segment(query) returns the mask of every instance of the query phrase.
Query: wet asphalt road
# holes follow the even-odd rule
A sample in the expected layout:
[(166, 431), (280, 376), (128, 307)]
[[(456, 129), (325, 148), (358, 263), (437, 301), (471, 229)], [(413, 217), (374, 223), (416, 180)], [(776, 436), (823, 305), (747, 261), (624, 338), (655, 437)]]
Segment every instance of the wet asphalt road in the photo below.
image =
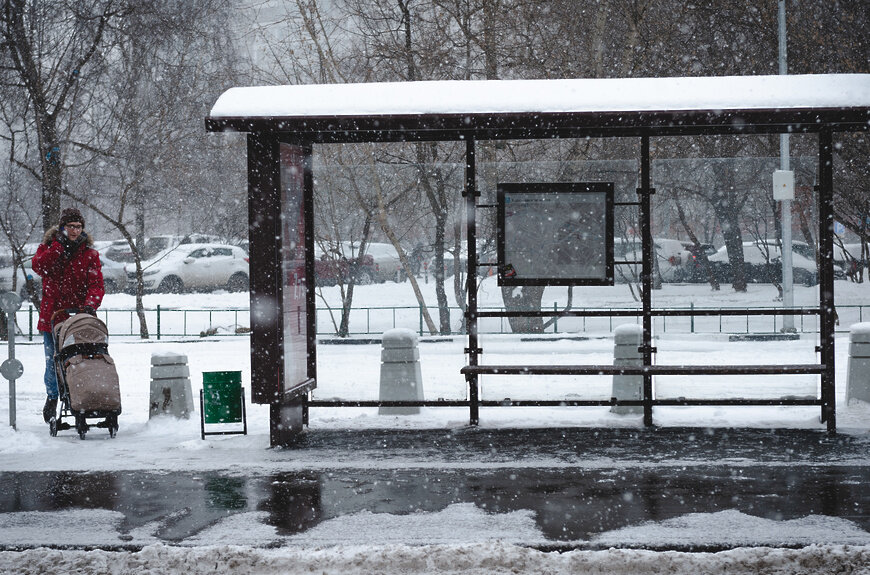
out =
[[(178, 542), (237, 512), (264, 511), (280, 536), (300, 533), (326, 520), (362, 511), (397, 514), (440, 511), (452, 504), (469, 502), (493, 514), (532, 509), (541, 533), (553, 542), (585, 540), (604, 531), (696, 513), (736, 510), (753, 516), (781, 520), (820, 514), (843, 518), (870, 532), (870, 437), (831, 436), (817, 431), (687, 430), (461, 430), (453, 431), (319, 431), (306, 433), (295, 447), (277, 451), (283, 457), (321, 462), (315, 470), (243, 476), (238, 473), (44, 472), (0, 473), (0, 513), (73, 509), (107, 509), (124, 514), (122, 533), (156, 521), (161, 525), (155, 536), (168, 543)], [(337, 463), (353, 453), (350, 463)], [(355, 468), (353, 461), (367, 463)]]

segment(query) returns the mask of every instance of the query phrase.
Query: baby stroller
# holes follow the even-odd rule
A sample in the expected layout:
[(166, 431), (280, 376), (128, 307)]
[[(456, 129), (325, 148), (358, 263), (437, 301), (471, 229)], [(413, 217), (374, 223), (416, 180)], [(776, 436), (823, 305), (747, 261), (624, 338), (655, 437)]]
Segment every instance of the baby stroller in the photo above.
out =
[[(103, 321), (79, 308), (55, 311), (51, 319), (52, 334), (55, 346), (54, 362), (57, 376), (60, 405), (60, 416), (49, 421), (51, 436), (56, 436), (58, 431), (70, 429), (72, 425), (62, 420), (73, 417), (75, 428), (82, 440), (91, 426), (86, 421), (90, 418), (99, 418), (103, 420), (94, 425), (99, 428), (106, 428), (113, 439), (118, 429), (118, 416), (121, 412), (119, 380), (113, 359), (108, 355), (108, 329)], [(61, 313), (71, 314), (68, 319), (55, 325), (55, 318)]]

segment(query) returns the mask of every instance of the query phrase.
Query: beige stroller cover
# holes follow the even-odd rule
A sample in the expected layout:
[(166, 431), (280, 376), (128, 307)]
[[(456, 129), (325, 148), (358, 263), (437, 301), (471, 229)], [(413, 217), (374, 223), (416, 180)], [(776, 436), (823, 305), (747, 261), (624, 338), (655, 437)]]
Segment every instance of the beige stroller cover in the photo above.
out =
[[(113, 360), (106, 352), (92, 354), (76, 354), (64, 360), (63, 365), (64, 375), (70, 395), (70, 408), (77, 411), (120, 411), (121, 404), (118, 374)], [(73, 316), (55, 327), (56, 341), (59, 353), (69, 346), (79, 344), (108, 344), (108, 331), (104, 322), (92, 315), (82, 313)]]
[(58, 352), (71, 345), (85, 343), (93, 343), (91, 344), (103, 343), (108, 344), (108, 331), (105, 323), (95, 316), (85, 313), (81, 313), (72, 316), (65, 321), (55, 326), (55, 340), (58, 345)]

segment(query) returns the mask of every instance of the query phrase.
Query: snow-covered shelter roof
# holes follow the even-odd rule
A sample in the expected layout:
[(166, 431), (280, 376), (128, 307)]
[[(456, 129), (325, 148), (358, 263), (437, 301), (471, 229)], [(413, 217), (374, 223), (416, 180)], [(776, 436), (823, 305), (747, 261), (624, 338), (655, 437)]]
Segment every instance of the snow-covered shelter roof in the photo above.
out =
[(206, 123), (209, 130), (294, 132), (306, 140), (334, 141), (456, 138), (460, 133), (484, 138), (529, 137), (598, 133), (616, 135), (642, 132), (666, 133), (748, 131), (815, 131), (826, 125), (839, 130), (867, 129), (870, 118), (870, 74), (813, 75), (473, 81), (441, 81), (245, 87), (230, 88), (217, 100)]

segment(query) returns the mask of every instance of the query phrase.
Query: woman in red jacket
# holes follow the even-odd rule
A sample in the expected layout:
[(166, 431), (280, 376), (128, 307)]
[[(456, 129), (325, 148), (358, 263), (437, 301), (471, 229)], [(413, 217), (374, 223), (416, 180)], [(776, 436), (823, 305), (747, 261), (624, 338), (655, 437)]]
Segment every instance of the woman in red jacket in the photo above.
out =
[[(32, 269), (42, 277), (42, 297), (39, 316), (38, 329), (43, 335), (46, 362), (44, 380), (47, 396), (43, 412), (46, 423), (56, 416), (58, 391), (54, 360), (55, 347), (51, 331), (51, 318), (55, 311), (71, 308), (81, 308), (93, 314), (102, 301), (104, 290), (99, 253), (92, 248), (93, 241), (84, 230), (84, 219), (77, 208), (67, 208), (62, 213), (59, 225), (48, 230), (32, 261)], [(58, 323), (68, 318), (67, 314), (60, 314), (54, 320)]]

